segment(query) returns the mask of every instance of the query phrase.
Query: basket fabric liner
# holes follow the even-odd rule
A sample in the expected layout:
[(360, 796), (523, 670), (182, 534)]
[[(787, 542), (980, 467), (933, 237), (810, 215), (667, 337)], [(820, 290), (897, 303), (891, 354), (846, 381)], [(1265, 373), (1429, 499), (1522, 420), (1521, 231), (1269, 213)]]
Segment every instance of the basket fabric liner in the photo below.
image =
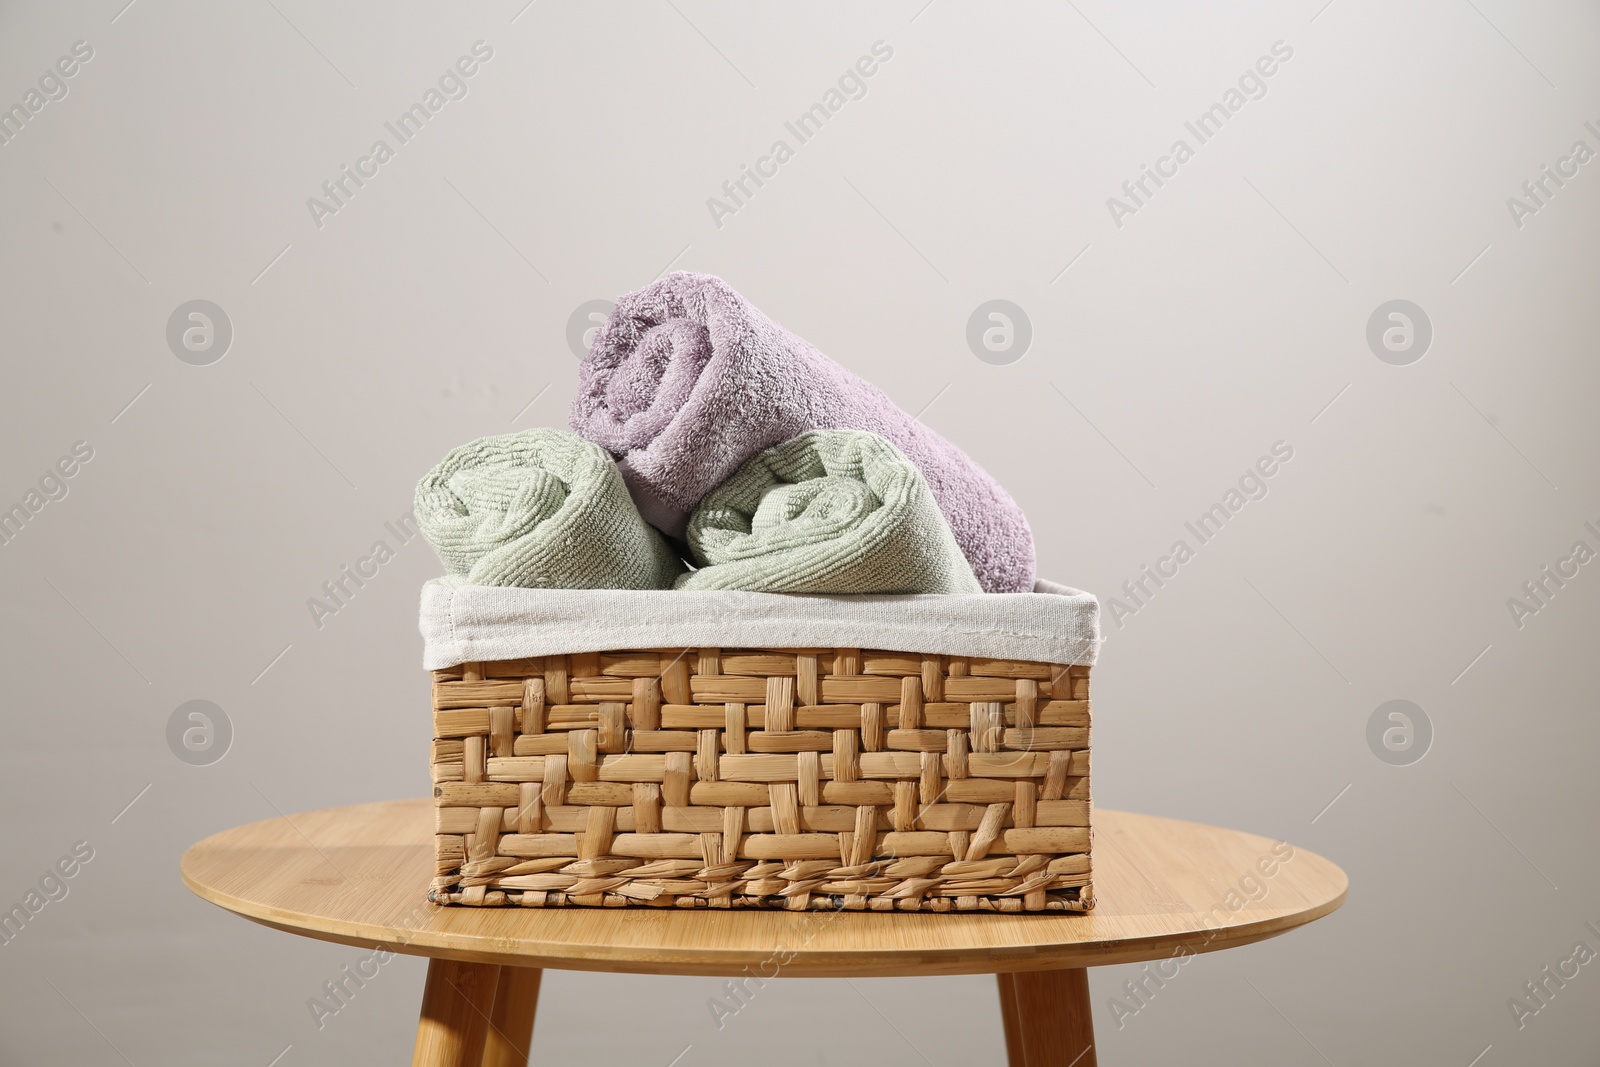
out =
[(465, 585), (433, 580), (423, 586), (419, 625), (424, 641), (423, 669), (436, 670), (464, 663), (635, 648), (690, 647), (737, 648), (871, 648), (916, 653), (1022, 660), (1063, 665), (1093, 665), (1101, 642), (1098, 601), (1089, 593), (1041, 580), (1033, 593), (817, 596), (738, 591), (537, 589)]

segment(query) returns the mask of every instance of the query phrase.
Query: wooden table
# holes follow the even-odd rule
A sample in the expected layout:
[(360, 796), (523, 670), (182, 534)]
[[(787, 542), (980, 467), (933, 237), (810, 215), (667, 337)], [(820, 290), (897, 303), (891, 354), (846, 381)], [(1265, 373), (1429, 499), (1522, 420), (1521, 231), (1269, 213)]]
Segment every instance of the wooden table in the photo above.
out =
[(997, 974), (1010, 1067), (1094, 1067), (1096, 1060), (1086, 967), (1157, 960), (1256, 942), (1326, 915), (1346, 899), (1344, 871), (1320, 856), (1254, 835), (1168, 819), (1101, 810), (1095, 812), (1094, 868), (1097, 905), (1088, 915), (1047, 914), (815, 912), (561, 908), (557, 909), (437, 907), (424, 900), (433, 871), (433, 802), (419, 799), (334, 808), (255, 823), (217, 834), (191, 847), (182, 859), (183, 880), (200, 897), (265, 925), (318, 939), (430, 958), (413, 1065), (507, 1067), (526, 1063), (542, 968), (692, 975), (818, 977)]

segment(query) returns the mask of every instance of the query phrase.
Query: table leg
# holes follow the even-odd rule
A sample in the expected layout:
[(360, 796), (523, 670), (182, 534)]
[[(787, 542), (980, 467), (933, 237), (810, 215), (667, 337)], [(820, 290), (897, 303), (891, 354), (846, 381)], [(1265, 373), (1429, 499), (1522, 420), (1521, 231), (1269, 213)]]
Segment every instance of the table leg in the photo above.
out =
[(481, 1064), (485, 1067), (527, 1067), (542, 973), (538, 968), (502, 966), (500, 972)]
[(997, 975), (1010, 1067), (1096, 1067), (1091, 1006), (1086, 968), (1024, 972)]
[(1017, 1010), (1014, 977), (1011, 973), (1001, 973), (996, 975), (999, 990), (1003, 1023), (1007, 1049), (1007, 1067), (1027, 1067), (1024, 1053), (1021, 1023)]
[(429, 962), (412, 1067), (480, 1067), (501, 968), (496, 965), (467, 963), (435, 958)]

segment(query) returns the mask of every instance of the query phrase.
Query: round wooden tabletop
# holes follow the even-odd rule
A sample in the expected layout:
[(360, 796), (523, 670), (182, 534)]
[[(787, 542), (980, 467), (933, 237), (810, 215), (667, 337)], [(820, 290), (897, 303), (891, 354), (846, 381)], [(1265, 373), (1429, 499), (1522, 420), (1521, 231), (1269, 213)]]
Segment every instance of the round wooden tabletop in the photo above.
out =
[(1252, 943), (1317, 919), (1341, 906), (1348, 882), (1342, 869), (1316, 854), (1255, 835), (1151, 816), (1095, 810), (1094, 862), (1095, 909), (1088, 914), (801, 912), (711, 909), (443, 907), (425, 901), (433, 869), (433, 801), (418, 799), (333, 808), (259, 822), (219, 833), (191, 847), (181, 861), (189, 889), (212, 903), (269, 926), (328, 941), (461, 961), (551, 968), (661, 974), (734, 975), (746, 967), (781, 968), (785, 976), (879, 976), (1014, 972), (1137, 962)]

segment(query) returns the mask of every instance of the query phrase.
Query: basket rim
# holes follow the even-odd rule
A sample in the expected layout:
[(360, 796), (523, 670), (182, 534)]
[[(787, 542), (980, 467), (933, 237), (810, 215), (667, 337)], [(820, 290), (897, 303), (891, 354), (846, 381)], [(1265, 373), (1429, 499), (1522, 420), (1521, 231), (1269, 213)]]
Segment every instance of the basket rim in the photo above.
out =
[(1090, 593), (1041, 580), (1033, 593), (830, 596), (733, 591), (653, 590), (566, 590), (476, 586), (435, 579), (422, 587), (418, 626), (424, 640), (423, 668), (432, 671), (466, 663), (637, 648), (688, 647), (788, 648), (851, 647), (886, 649), (918, 654), (968, 656), (1081, 666), (1093, 666), (1102, 643), (1098, 600)]

